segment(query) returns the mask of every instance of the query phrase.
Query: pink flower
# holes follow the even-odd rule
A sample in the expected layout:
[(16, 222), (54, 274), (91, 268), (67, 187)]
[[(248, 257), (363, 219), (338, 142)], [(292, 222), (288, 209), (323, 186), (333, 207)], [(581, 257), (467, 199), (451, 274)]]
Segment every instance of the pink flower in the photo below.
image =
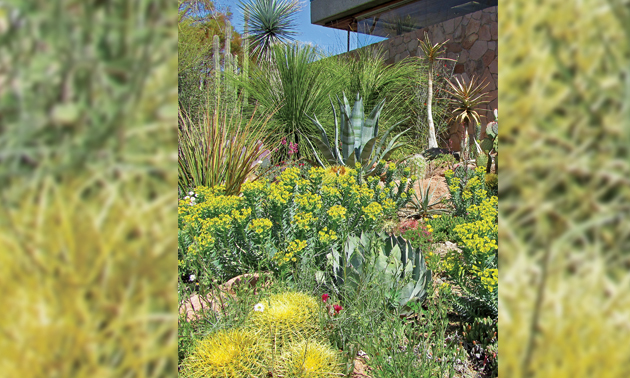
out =
[(325, 302), (328, 300), (329, 296), (328, 294), (323, 294), (322, 297), (322, 301)]
[(282, 145), (286, 145), (287, 141), (286, 142), (286, 137), (283, 137), (282, 141), (281, 142)]
[(334, 305), (333, 308), (335, 312), (335, 315), (339, 313), (343, 308), (341, 305)]

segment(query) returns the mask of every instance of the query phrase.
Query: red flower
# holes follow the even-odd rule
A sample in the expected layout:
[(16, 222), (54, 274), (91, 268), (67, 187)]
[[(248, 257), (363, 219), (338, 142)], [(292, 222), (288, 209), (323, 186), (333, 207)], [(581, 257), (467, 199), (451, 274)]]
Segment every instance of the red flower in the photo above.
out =
[(323, 294), (322, 297), (322, 301), (325, 302), (328, 300), (329, 296), (328, 294)]
[(341, 305), (334, 305), (333, 308), (335, 312), (335, 314), (337, 314), (343, 309)]

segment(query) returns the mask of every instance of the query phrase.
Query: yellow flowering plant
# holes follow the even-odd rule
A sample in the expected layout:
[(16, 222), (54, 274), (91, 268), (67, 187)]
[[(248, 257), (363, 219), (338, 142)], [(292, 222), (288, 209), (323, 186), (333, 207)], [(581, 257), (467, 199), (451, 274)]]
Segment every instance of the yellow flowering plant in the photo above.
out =
[[(339, 167), (302, 169), (295, 167), (289, 167), (279, 174), (273, 182), (264, 177), (252, 182), (243, 183), (241, 195), (227, 195), (223, 187), (198, 187), (179, 202), (178, 260), (182, 277), (195, 273), (203, 283), (203, 277), (209, 275), (221, 279), (228, 279), (252, 269), (262, 269), (285, 273), (305, 261), (313, 262), (321, 271), (326, 269), (326, 256), (330, 251), (341, 247), (341, 242), (349, 236), (381, 229), (384, 217), (393, 216), (408, 201), (413, 184), (407, 168), (390, 163), (387, 169), (385, 184), (388, 191), (381, 191), (380, 178), (376, 176), (365, 178), (358, 170), (347, 167)], [(379, 162), (377, 172), (384, 171), (385, 164)], [(300, 249), (293, 245), (295, 241), (300, 241)]]
[(462, 252), (451, 251), (447, 254), (442, 267), (449, 273), (450, 279), (462, 289), (463, 296), (453, 295), (456, 308), (469, 317), (490, 316), (495, 320), (498, 314), (498, 198), (494, 196), (484, 200), (478, 205), (469, 205), (467, 222), (458, 225), (454, 228), (455, 240)]

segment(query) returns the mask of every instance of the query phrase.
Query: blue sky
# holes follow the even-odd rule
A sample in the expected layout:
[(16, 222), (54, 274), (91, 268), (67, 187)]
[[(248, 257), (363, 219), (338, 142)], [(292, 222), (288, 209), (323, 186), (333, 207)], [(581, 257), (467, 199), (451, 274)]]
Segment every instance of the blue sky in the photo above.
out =
[[(296, 40), (314, 45), (331, 54), (338, 54), (347, 51), (347, 32), (335, 29), (312, 24), (310, 22), (310, 1), (306, 0), (300, 0), (302, 8), (296, 19), (297, 22), (296, 29), (299, 35), (295, 36)], [(235, 28), (239, 33), (243, 33), (243, 16), (241, 11), (238, 6), (239, 0), (220, 0), (215, 2), (218, 6), (228, 7), (233, 14), (232, 21)], [(350, 40), (350, 50), (367, 45), (384, 40), (384, 38), (370, 36), (351, 32)]]

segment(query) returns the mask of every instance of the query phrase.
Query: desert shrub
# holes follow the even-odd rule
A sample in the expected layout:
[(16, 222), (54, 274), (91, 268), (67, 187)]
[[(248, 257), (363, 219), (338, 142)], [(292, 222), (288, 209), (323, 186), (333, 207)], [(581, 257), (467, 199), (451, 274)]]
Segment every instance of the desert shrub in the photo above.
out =
[(264, 179), (243, 184), (243, 196), (226, 195), (224, 187), (199, 187), (180, 200), (178, 208), (179, 219), (178, 244), (179, 265), (182, 274), (195, 274), (203, 280), (208, 280), (211, 274), (223, 279), (232, 277), (251, 269), (270, 269), (279, 274), (290, 272), (299, 264), (313, 264), (323, 269), (326, 262), (326, 254), (350, 235), (360, 235), (361, 231), (379, 231), (385, 217), (394, 216), (398, 209), (406, 205), (413, 182), (407, 175), (410, 170), (390, 164), (384, 176), (384, 185), (379, 185), (381, 178), (373, 176), (363, 181), (357, 171), (346, 167), (310, 168), (307, 178), (301, 177), (299, 168), (287, 168), (277, 178), (277, 182), (271, 183)]
[(451, 202), (454, 208), (453, 216), (466, 216), (468, 207), (472, 205), (479, 205), (483, 200), (487, 198), (487, 194), (484, 177), (485, 171), (483, 167), (479, 167), (474, 170), (469, 170), (465, 167), (458, 167), (455, 171), (449, 170), (445, 172), (445, 176), (451, 197)]
[(455, 227), (465, 222), (465, 218), (461, 217), (454, 216), (448, 215), (434, 215), (431, 217), (424, 219), (426, 224), (430, 225), (433, 231), (432, 234), (433, 241), (436, 243), (441, 242), (450, 241), (454, 240), (455, 235), (454, 232)]

